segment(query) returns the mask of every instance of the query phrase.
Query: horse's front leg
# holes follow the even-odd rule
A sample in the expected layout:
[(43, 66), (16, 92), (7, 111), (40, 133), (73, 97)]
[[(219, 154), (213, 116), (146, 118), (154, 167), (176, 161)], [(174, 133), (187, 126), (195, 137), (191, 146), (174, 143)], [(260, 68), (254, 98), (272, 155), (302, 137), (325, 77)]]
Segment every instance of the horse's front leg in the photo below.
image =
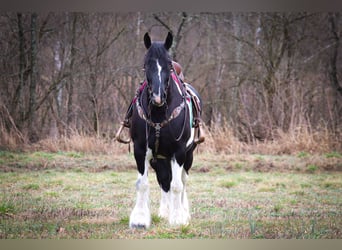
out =
[(184, 175), (183, 177), (184, 172), (183, 165), (180, 165), (175, 156), (171, 161), (172, 174), (172, 178), (170, 190), (170, 204), (169, 223), (172, 225), (188, 225), (190, 217), (189, 213), (189, 209), (188, 200), (185, 191)]
[(148, 149), (145, 155), (139, 153), (139, 150), (135, 150), (135, 157), (138, 167), (139, 172), (137, 182), (136, 181), (137, 198), (135, 206), (131, 213), (130, 218), (129, 224), (130, 228), (144, 228), (146, 229), (150, 227), (151, 221), (151, 217), (149, 205), (149, 190), (148, 173), (149, 161), (151, 158), (152, 154), (150, 149)]
[(169, 217), (169, 208), (170, 196), (170, 192), (165, 192), (162, 188), (161, 190), (161, 195), (159, 211), (158, 215), (162, 218), (168, 219)]

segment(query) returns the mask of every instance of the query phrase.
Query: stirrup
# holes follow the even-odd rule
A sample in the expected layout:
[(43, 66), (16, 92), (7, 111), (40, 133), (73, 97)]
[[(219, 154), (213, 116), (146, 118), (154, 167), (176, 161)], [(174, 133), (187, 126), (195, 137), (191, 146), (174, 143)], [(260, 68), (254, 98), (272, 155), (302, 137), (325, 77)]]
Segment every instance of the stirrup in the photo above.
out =
[(205, 140), (205, 138), (204, 133), (202, 128), (201, 130), (202, 124), (200, 121), (195, 128), (195, 132), (194, 141), (195, 144), (200, 144), (204, 142)]
[(121, 136), (122, 131), (124, 127), (126, 127), (128, 126), (124, 123), (126, 122), (121, 122), (121, 124), (116, 134), (115, 138), (118, 142), (122, 143), (127, 144), (131, 142), (131, 138), (125, 139), (124, 140)]

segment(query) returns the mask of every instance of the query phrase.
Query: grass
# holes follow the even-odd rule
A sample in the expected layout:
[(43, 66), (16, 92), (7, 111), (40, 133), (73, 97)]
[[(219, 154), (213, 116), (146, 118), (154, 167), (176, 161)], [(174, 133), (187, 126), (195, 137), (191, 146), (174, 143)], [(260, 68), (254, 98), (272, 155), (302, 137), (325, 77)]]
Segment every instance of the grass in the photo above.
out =
[(135, 184), (137, 173), (135, 169), (134, 159), (132, 153), (116, 154), (93, 154), (61, 151), (49, 153), (39, 151), (23, 153), (0, 151), (0, 238), (7, 239), (35, 238), (64, 239), (110, 238), (121, 239), (182, 239), (186, 238), (197, 239), (205, 238), (214, 239), (275, 239), (279, 238), (308, 239), (342, 238), (342, 177), (341, 173), (342, 159), (334, 151), (333, 156), (310, 154), (283, 155), (239, 154), (234, 155), (205, 153), (196, 155), (187, 187), (192, 219), (189, 225), (180, 227), (171, 227), (163, 218), (157, 217), (160, 193), (153, 170), (150, 175), (150, 188), (152, 223), (150, 230), (132, 230), (128, 228), (129, 215), (135, 203)]
[(342, 158), (342, 154), (337, 152), (330, 152), (325, 154), (326, 158)]
[(307, 171), (311, 173), (313, 173), (319, 168), (315, 165), (310, 164), (310, 165), (307, 166)]
[(237, 183), (233, 181), (224, 181), (226, 182), (222, 182), (221, 185), (223, 187), (227, 188), (231, 188), (237, 185)]

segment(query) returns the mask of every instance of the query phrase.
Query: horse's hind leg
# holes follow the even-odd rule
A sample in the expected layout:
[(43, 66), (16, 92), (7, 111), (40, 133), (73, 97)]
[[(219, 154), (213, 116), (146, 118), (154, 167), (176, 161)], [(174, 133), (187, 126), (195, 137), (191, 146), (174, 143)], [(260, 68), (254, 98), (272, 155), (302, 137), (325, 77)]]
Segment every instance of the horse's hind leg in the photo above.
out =
[(181, 201), (184, 209), (184, 212), (187, 217), (187, 221), (190, 221), (191, 216), (190, 215), (189, 203), (186, 191), (186, 183), (188, 176), (188, 175), (184, 169), (183, 168), (182, 175), (183, 188)]
[(186, 158), (182, 172), (182, 180), (183, 186), (182, 197), (181, 199), (185, 213), (188, 217), (188, 221), (190, 221), (191, 216), (190, 215), (189, 203), (186, 191), (186, 184), (188, 177), (188, 172), (190, 169), (192, 165), (193, 159), (193, 152), (192, 152), (195, 146), (193, 146), (193, 148), (188, 151), (186, 157)]
[[(139, 173), (138, 178), (136, 183), (137, 197), (136, 204), (132, 212), (131, 212), (129, 224), (130, 228), (144, 228), (146, 229), (150, 227), (151, 222), (151, 218), (149, 204), (149, 191), (148, 172), (149, 160), (151, 157), (151, 150), (147, 150), (145, 157), (141, 156), (135, 152), (135, 155), (138, 166)], [(142, 171), (140, 170), (145, 169)], [(140, 166), (143, 165), (143, 167)]]

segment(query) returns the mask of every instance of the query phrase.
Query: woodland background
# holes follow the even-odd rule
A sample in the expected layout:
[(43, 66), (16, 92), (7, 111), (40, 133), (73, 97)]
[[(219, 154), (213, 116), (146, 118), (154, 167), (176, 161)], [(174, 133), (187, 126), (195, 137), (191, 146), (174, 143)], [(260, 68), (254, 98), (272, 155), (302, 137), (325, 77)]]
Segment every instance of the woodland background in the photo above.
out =
[(174, 34), (174, 42), (171, 52), (172, 57), (182, 65), (186, 81), (192, 84), (200, 93), (204, 101), (203, 118), (209, 139), (218, 150), (232, 151), (232, 145), (254, 145), (267, 142), (289, 142), (278, 153), (289, 153), (298, 143), (307, 144), (307, 149), (322, 151), (341, 150), (342, 101), (342, 86), (341, 81), (342, 63), (341, 48), (342, 24), (341, 13), (261, 12), (205, 13), (171, 12), (149, 13), (145, 12), (123, 13), (76, 13), (72, 12), (44, 13), (19, 13), (9, 12), (0, 14), (0, 148), (12, 148), (49, 139), (67, 138), (78, 135), (109, 139), (113, 137), (139, 84), (145, 78), (142, 69), (145, 50), (143, 39), (144, 32), (149, 32), (153, 40), (164, 40), (168, 30)]

